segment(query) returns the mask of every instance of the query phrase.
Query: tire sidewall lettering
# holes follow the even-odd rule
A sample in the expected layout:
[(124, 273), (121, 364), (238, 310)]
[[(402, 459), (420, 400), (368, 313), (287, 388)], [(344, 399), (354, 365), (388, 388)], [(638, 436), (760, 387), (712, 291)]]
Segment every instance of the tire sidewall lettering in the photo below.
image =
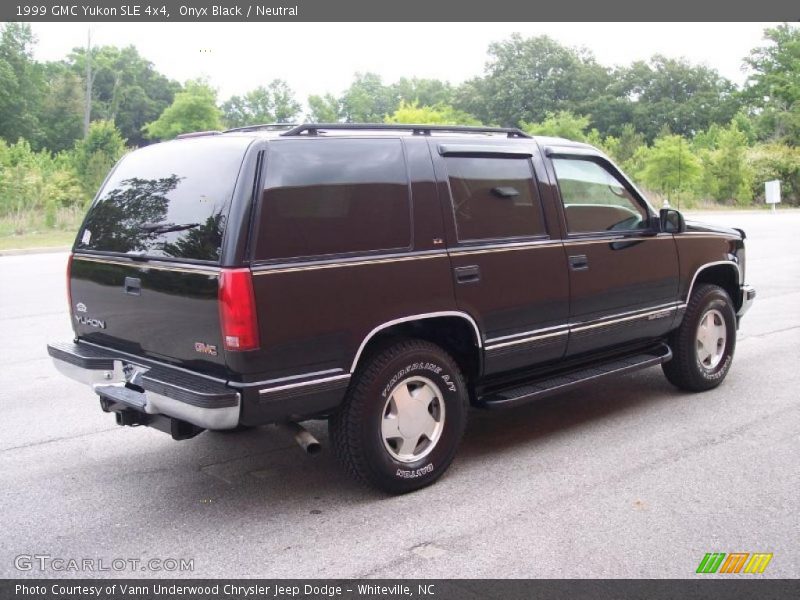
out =
[(446, 408), (444, 430), (434, 449), (427, 455), (415, 462), (403, 463), (396, 460), (386, 452), (379, 430), (374, 442), (377, 452), (376, 465), (385, 475), (395, 480), (418, 481), (438, 477), (438, 465), (448, 465), (451, 459), (449, 447), (453, 435), (459, 435), (462, 428), (461, 422), (466, 415), (455, 409), (462, 400), (461, 378), (453, 372), (451, 367), (432, 356), (417, 356), (410, 360), (406, 358), (399, 361), (399, 366), (390, 366), (391, 377), (382, 380), (377, 389), (378, 402), (374, 405), (382, 407), (395, 387), (402, 381), (411, 377), (418, 376), (430, 379), (439, 387)]

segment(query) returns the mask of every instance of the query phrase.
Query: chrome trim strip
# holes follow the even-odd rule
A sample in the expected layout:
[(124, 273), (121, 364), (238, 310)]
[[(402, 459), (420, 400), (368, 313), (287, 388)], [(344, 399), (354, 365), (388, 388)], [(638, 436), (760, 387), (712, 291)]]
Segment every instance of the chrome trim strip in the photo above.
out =
[(741, 269), (737, 263), (729, 260), (724, 260), (720, 261), (716, 261), (703, 264), (696, 270), (690, 284), (686, 298), (687, 303), (691, 297), (695, 282), (700, 272), (710, 267), (718, 265), (731, 265), (737, 269), (737, 286), (742, 285), (741, 276)]
[(541, 335), (534, 336), (521, 339), (493, 345), (491, 347), (487, 346), (486, 351), (494, 350), (499, 348), (522, 344), (527, 342), (559, 336), (566, 335), (570, 332), (568, 328), (564, 330)]
[(622, 236), (596, 238), (578, 239), (565, 239), (563, 243), (566, 246), (581, 245), (597, 243), (631, 242), (636, 241), (661, 240), (672, 240), (672, 234), (658, 234), (656, 235), (644, 235)]
[(351, 374), (347, 373), (345, 374), (331, 377), (327, 377), (313, 380), (279, 386), (268, 388), (266, 388), (259, 390), (259, 395), (263, 395), (275, 392), (318, 384), (326, 383), (327, 382), (341, 380), (350, 378)]
[(582, 331), (595, 328), (602, 327), (619, 323), (643, 318), (662, 313), (668, 313), (664, 316), (669, 316), (683, 305), (675, 304), (665, 305), (663, 307), (649, 310), (646, 312), (641, 312), (618, 318), (605, 318), (601, 320), (585, 322), (576, 326), (570, 325), (570, 332)]
[(79, 254), (73, 254), (73, 260), (78, 260), (106, 264), (110, 264), (147, 269), (163, 270), (196, 274), (218, 275), (220, 269), (215, 267), (201, 266), (194, 267), (188, 263), (179, 267), (159, 264), (151, 262), (139, 262), (131, 260), (129, 261), (109, 259)]
[(723, 237), (732, 241), (740, 240), (741, 238), (735, 233), (714, 232), (710, 231), (684, 231), (686, 232), (677, 233), (673, 235), (686, 236), (691, 236), (700, 237), (704, 236), (717, 237)]
[[(672, 302), (631, 311), (627, 311), (589, 321), (568, 324), (539, 329), (512, 335), (489, 339), (486, 340), (486, 350), (488, 351), (503, 347), (511, 346), (541, 339), (563, 335), (576, 331), (598, 327), (619, 322), (645, 317), (663, 312), (671, 312), (684, 308), (685, 304), (677, 302)], [(491, 343), (501, 340), (511, 340), (498, 344)]]
[(519, 242), (508, 244), (489, 245), (484, 247), (478, 246), (457, 247), (448, 249), (449, 254), (459, 256), (500, 252), (517, 251), (541, 247), (557, 247), (561, 245), (563, 241), (549, 238), (547, 239), (536, 240), (525, 242)]
[(374, 328), (364, 339), (360, 345), (350, 368), (350, 374), (354, 373), (361, 355), (369, 340), (380, 331), (397, 324), (418, 320), (441, 317), (454, 316), (462, 318), (469, 322), (474, 331), (476, 344), (479, 348), (483, 347), (483, 343), (479, 327), (473, 318), (465, 312), (455, 311), (437, 311), (439, 312), (424, 313), (395, 319), (384, 323)]
[(430, 253), (391, 257), (376, 257), (372, 259), (365, 259), (362, 257), (358, 257), (351, 260), (345, 260), (334, 262), (315, 263), (306, 265), (299, 263), (289, 266), (284, 264), (272, 267), (263, 265), (253, 268), (252, 272), (254, 276), (303, 271), (370, 265), (419, 260), (447, 257), (447, 252), (444, 250), (438, 250)]
[(228, 381), (228, 385), (232, 387), (239, 388), (259, 387), (264, 385), (277, 384), (309, 378), (316, 376), (321, 376), (335, 374), (344, 373), (344, 370), (340, 368), (335, 368), (333, 369), (304, 373), (302, 374), (254, 382), (248, 382)]
[(488, 345), (497, 342), (528, 336), (535, 336), (542, 333), (562, 329), (566, 329), (570, 326), (567, 324), (560, 325), (538, 329), (522, 332), (515, 334), (486, 339), (485, 342)]

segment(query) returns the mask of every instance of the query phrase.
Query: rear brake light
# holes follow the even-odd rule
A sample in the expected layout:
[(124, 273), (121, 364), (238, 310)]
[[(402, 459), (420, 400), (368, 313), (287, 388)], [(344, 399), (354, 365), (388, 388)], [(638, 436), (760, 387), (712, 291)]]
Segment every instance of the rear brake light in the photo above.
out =
[(219, 289), (219, 302), (220, 318), (224, 349), (231, 351), (240, 351), (253, 350), (259, 348), (259, 331), (251, 271), (245, 267), (241, 269), (224, 269), (220, 270)]
[(73, 255), (74, 254), (70, 253), (67, 263), (66, 270), (66, 288), (69, 311), (70, 316), (73, 310), (72, 298), (71, 289), (71, 274), (73, 259)]

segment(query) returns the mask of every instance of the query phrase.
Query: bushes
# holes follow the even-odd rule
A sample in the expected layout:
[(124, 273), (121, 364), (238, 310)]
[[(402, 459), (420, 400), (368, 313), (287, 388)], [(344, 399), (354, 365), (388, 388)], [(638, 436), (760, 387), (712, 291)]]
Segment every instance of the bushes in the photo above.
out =
[(111, 168), (125, 152), (125, 145), (122, 136), (111, 121), (97, 121), (91, 124), (87, 137), (77, 142), (71, 156), (74, 169), (85, 194), (89, 198), (93, 197)]
[(58, 227), (62, 225), (73, 225), (95, 193), (107, 173), (125, 150), (121, 136), (110, 122), (97, 122), (92, 124), (88, 137), (78, 142), (73, 150), (52, 154), (46, 151), (35, 152), (26, 140), (20, 140), (12, 145), (0, 139), (0, 217), (11, 222), (15, 231), (20, 232), (33, 227)]
[(759, 202), (764, 202), (764, 182), (776, 179), (781, 180), (781, 189), (782, 203), (787, 205), (800, 206), (800, 147), (791, 147), (783, 144), (775, 143), (757, 145), (747, 150), (746, 156), (754, 174), (752, 192)]

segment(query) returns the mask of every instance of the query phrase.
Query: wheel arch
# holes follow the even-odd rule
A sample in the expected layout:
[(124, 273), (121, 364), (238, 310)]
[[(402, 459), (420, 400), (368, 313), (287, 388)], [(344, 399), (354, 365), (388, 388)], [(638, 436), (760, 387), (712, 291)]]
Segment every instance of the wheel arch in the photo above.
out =
[(354, 374), (363, 358), (370, 354), (371, 350), (387, 339), (395, 337), (417, 337), (428, 340), (441, 346), (451, 353), (467, 376), (477, 374), (481, 367), (481, 350), (483, 346), (482, 336), (478, 324), (469, 314), (459, 311), (440, 311), (402, 317), (385, 322), (372, 329), (363, 339), (351, 363), (350, 374)]
[(710, 262), (700, 266), (695, 272), (688, 289), (685, 301), (689, 301), (693, 292), (698, 285), (705, 283), (713, 284), (723, 288), (729, 294), (736, 310), (740, 309), (741, 301), (740, 287), (741, 283), (741, 271), (738, 264), (730, 260)]

